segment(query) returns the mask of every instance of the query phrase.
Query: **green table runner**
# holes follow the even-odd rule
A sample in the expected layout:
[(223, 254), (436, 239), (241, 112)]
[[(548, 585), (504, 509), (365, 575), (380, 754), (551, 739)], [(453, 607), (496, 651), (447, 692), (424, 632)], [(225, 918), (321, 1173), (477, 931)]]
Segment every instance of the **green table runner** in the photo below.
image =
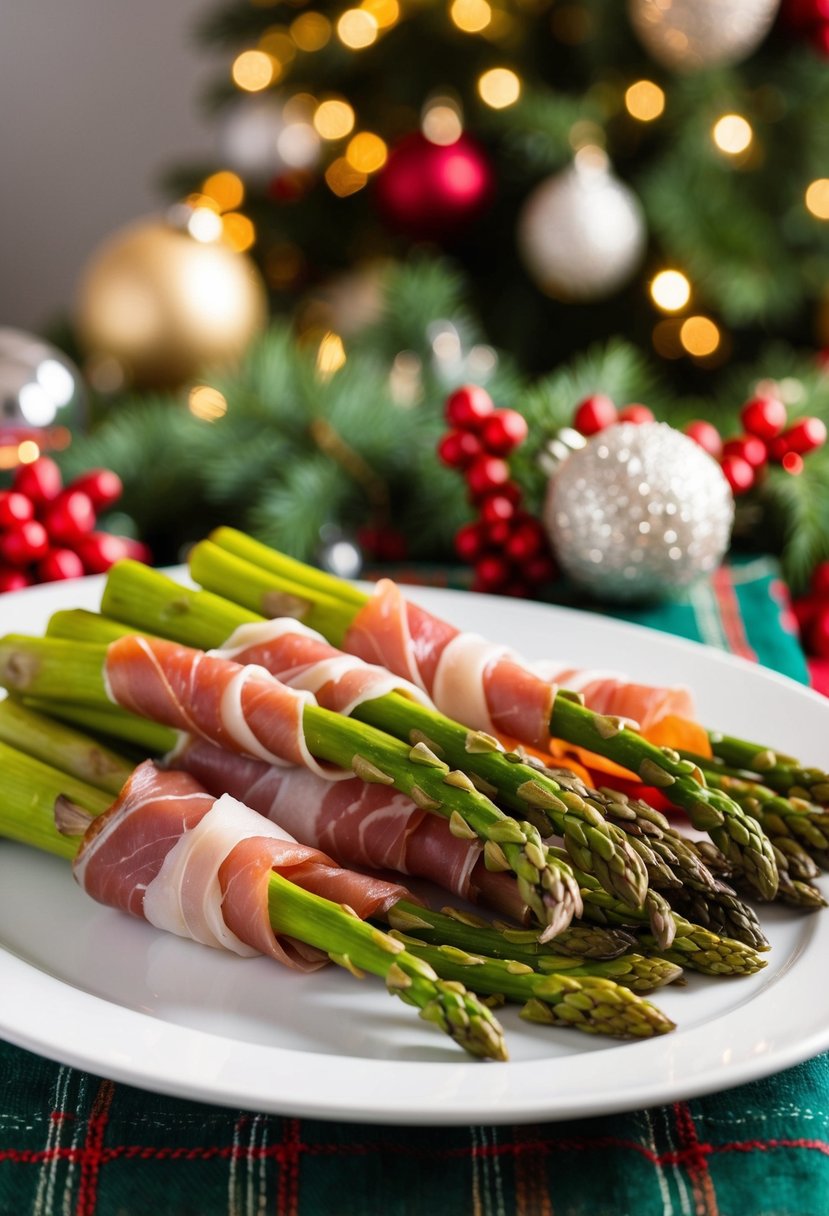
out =
[[(829, 1214), (829, 1056), (821, 1056), (769, 1079), (711, 1096), (633, 1113), (561, 1123), (473, 1128), (402, 1128), (294, 1119), (204, 1105), (147, 1093), (44, 1060), (7, 1044), (0, 1045), (0, 1216), (363, 1216), (795, 1216)], [(722, 571), (682, 603), (622, 616), (733, 651), (805, 681), (805, 662), (786, 620), (785, 600), (774, 564), (764, 558)]]

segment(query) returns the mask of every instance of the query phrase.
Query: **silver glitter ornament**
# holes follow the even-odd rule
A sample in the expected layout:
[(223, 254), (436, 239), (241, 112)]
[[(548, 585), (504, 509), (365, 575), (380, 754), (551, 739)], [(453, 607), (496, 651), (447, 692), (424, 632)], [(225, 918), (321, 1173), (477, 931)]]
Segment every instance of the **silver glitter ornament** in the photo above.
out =
[(550, 479), (543, 517), (558, 562), (574, 580), (601, 598), (626, 601), (666, 598), (717, 568), (728, 546), (734, 514), (733, 494), (718, 464), (693, 441), (664, 422), (614, 424), (591, 439), (585, 447), (569, 455)]
[(689, 72), (710, 67), (740, 62), (751, 54), (767, 34), (780, 5), (780, 0), (658, 0), (629, 0), (629, 12), (632, 25), (645, 48), (658, 62), (676, 71)]
[(41, 450), (66, 447), (71, 438), (71, 432), (84, 423), (86, 396), (79, 371), (63, 353), (47, 342), (26, 332), (12, 328), (0, 327), (0, 445), (5, 449), (12, 448), (27, 440), (34, 440)]
[(634, 273), (644, 254), (646, 234), (642, 210), (634, 193), (610, 172), (607, 155), (598, 147), (585, 147), (578, 152), (571, 166), (541, 182), (532, 192), (524, 204), (518, 221), (517, 238), (520, 255), (527, 270), (544, 293), (563, 300), (588, 301), (604, 298), (620, 288)]

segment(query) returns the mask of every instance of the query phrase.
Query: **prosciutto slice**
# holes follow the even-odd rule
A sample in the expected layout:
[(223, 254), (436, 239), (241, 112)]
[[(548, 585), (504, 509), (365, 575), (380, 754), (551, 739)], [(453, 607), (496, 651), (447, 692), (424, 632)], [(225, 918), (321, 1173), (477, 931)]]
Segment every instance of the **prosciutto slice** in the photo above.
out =
[(558, 687), (581, 690), (590, 709), (632, 720), (645, 730), (669, 714), (692, 718), (694, 710), (690, 692), (684, 688), (662, 689), (631, 683), (615, 673), (581, 672), (558, 663), (530, 663), (510, 648), (487, 641), (479, 635), (461, 631), (421, 607), (404, 599), (401, 589), (389, 579), (380, 580), (370, 598), (358, 612), (346, 634), (343, 648), (369, 662), (380, 664), (415, 684), (430, 696), (440, 711), (472, 728), (506, 736), (545, 750), (549, 740), (549, 723)]
[(162, 770), (148, 760), (137, 768), (111, 808), (89, 825), (74, 863), (74, 875), (85, 891), (98, 901), (121, 909), (181, 936), (243, 955), (265, 954), (294, 969), (313, 970), (327, 962), (325, 954), (292, 939), (275, 936), (268, 917), (268, 880), (273, 870), (298, 885), (335, 902), (348, 904), (363, 919), (383, 912), (409, 893), (400, 885), (345, 870), (319, 850), (296, 842), (288, 833), (227, 794), (214, 798), (190, 773)]
[(276, 769), (258, 761), (228, 753), (200, 739), (186, 740), (169, 760), (176, 768), (188, 771), (211, 793), (227, 792), (290, 832), (296, 838), (335, 857), (342, 865), (387, 870), (426, 879), (463, 898), (495, 904), (500, 912), (521, 919), (523, 912), (515, 883), (507, 875), (489, 873), (483, 864), (481, 843), (453, 838), (445, 820), (420, 808), (406, 796), (382, 785), (371, 785), (356, 779), (330, 784), (305, 769)]
[(421, 688), (382, 667), (368, 663), (353, 655), (346, 654), (329, 644), (322, 635), (291, 618), (281, 618), (258, 623), (241, 625), (221, 648), (208, 653), (242, 664), (261, 666), (288, 687), (305, 690), (314, 694), (319, 705), (348, 716), (362, 702), (378, 698), (396, 691), (430, 708), (433, 704)]
[(352, 774), (318, 763), (309, 750), (304, 737), (303, 714), (305, 707), (316, 702), (313, 693), (286, 687), (263, 668), (239, 663), (166, 641), (128, 635), (109, 644), (104, 675), (110, 699), (127, 710), (177, 729), (203, 737), (222, 747), (277, 765), (301, 765), (329, 779), (345, 779)]

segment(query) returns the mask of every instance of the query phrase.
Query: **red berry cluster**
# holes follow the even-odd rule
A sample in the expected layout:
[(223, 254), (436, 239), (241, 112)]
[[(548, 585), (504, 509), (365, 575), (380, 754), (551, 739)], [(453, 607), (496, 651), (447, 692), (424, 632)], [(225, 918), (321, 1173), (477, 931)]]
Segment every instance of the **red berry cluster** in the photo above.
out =
[(827, 436), (826, 425), (817, 417), (803, 417), (788, 425), (787, 409), (783, 402), (771, 394), (761, 394), (748, 401), (740, 412), (744, 434), (724, 440), (714, 425), (704, 419), (690, 422), (684, 432), (720, 463), (724, 474), (735, 495), (741, 495), (753, 488), (769, 463), (776, 463), (792, 475), (800, 475), (804, 466), (803, 456), (825, 444)]
[(635, 403), (630, 404), (619, 410), (609, 396), (598, 393), (584, 399), (576, 408), (573, 418), (573, 427), (587, 438), (615, 424), (625, 422), (637, 424), (654, 421), (654, 414), (646, 405)]
[(91, 470), (64, 487), (59, 467), (49, 457), (40, 457), (32, 463), (21, 465), (16, 472), (11, 489), (0, 491), (0, 592), (18, 590), (37, 582), (49, 582), (103, 572), (123, 556), (149, 561), (149, 550), (140, 542), (94, 530), (99, 511), (110, 507), (122, 493), (121, 481), (115, 473), (106, 469)]
[(525, 440), (528, 430), (525, 418), (513, 409), (496, 409), (490, 395), (480, 386), (468, 385), (458, 389), (447, 399), (445, 417), (451, 428), (438, 444), (438, 454), (444, 464), (463, 473), (468, 487), (470, 501), (477, 510), (478, 518), (460, 529), (455, 538), (456, 552), (463, 561), (474, 565), (474, 590), (526, 597), (555, 576), (555, 568), (544, 528), (540, 521), (522, 507), (522, 490), (512, 478), (505, 457)]

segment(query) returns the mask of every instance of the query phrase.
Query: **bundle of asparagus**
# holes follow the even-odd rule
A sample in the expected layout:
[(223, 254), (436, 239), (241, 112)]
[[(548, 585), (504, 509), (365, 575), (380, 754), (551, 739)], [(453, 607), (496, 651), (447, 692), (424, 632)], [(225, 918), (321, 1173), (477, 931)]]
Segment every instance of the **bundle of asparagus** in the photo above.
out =
[[(390, 993), (419, 1008), (421, 1016), (448, 1034), (472, 1055), (498, 1059), (506, 1058), (502, 1033), (490, 1010), (464, 985), (472, 976), (476, 990), (521, 1003), (526, 1020), (598, 1034), (641, 1038), (670, 1031), (673, 1023), (637, 994), (669, 983), (681, 973), (679, 967), (666, 961), (635, 956), (596, 961), (555, 952), (534, 941), (532, 951), (493, 928), (437, 913), (402, 896), (381, 912), (395, 928), (390, 936), (356, 918), (354, 913), (271, 872), (267, 881), (267, 913), (273, 931), (322, 950), (333, 961), (357, 976), (364, 970), (383, 978)], [(90, 821), (81, 849), (103, 834), (95, 818), (105, 812), (109, 818), (128, 797), (135, 778), (130, 761), (79, 732), (7, 702), (0, 706), (2, 737), (20, 742), (28, 752), (0, 743), (0, 759), (9, 777), (0, 806), (0, 834), (70, 858), (77, 853), (80, 837), (75, 834)], [(36, 757), (46, 755), (61, 762), (62, 770), (54, 769)], [(109, 791), (122, 782), (122, 789), (113, 808)], [(55, 809), (63, 831), (55, 827)], [(595, 950), (601, 936), (592, 934)], [(97, 785), (82, 779), (78, 774), (89, 776)], [(574, 933), (586, 943), (588, 935)]]

